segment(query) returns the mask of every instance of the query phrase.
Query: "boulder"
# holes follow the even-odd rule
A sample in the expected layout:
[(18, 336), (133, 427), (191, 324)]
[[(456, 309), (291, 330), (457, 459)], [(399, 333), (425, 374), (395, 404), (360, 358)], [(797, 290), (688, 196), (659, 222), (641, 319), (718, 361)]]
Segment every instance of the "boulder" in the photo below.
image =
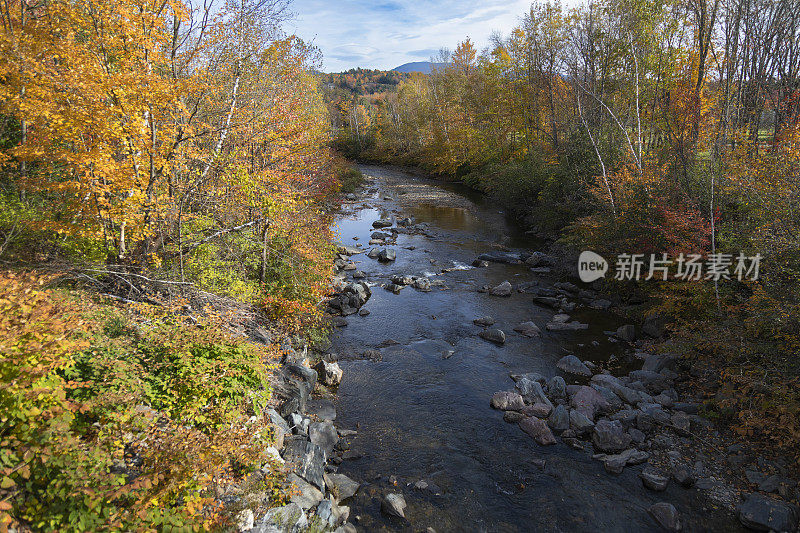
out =
[(382, 512), (387, 515), (404, 519), (405, 517), (404, 512), (407, 505), (405, 500), (402, 494), (390, 493), (382, 500), (381, 507)]
[(528, 321), (520, 324), (512, 328), (517, 332), (524, 336), (529, 337), (536, 337), (540, 336), (541, 332), (540, 328), (532, 321)]
[(567, 409), (564, 405), (558, 405), (551, 413), (547, 422), (551, 429), (557, 433), (560, 433), (569, 429), (570, 425), (569, 413)]
[(326, 453), (320, 446), (308, 441), (303, 436), (294, 436), (286, 441), (283, 457), (287, 464), (287, 468), (317, 487), (321, 490), (324, 490), (324, 467), (327, 457)]
[(737, 507), (737, 515), (742, 524), (751, 529), (758, 531), (793, 532), (797, 531), (799, 517), (798, 508), (794, 505), (771, 498), (757, 493), (753, 493), (747, 496), (743, 502)]
[(345, 506), (338, 506), (334, 500), (330, 499), (324, 499), (318, 506), (316, 510), (316, 518), (331, 528), (339, 525), (349, 517), (349, 507)]
[(271, 509), (259, 520), (251, 531), (253, 533), (289, 532), (293, 533), (306, 530), (309, 524), (306, 516), (302, 509), (294, 502), (284, 506)]
[(556, 444), (556, 440), (547, 424), (542, 420), (536, 417), (529, 417), (524, 419), (519, 423), (520, 427), (524, 432), (533, 437), (536, 442), (541, 445), (549, 445)]
[(336, 386), (340, 384), (343, 376), (343, 371), (336, 362), (330, 363), (323, 360), (320, 360), (315, 367), (319, 377), (319, 381), (328, 386)]
[(595, 424), (593, 431), (592, 440), (596, 450), (601, 452), (610, 453), (617, 453), (627, 449), (631, 442), (631, 438), (629, 434), (625, 432), (621, 422), (602, 419)]
[(556, 364), (557, 368), (568, 374), (576, 375), (584, 377), (591, 377), (592, 373), (590, 369), (574, 355), (568, 355), (561, 358)]
[(382, 228), (391, 227), (393, 224), (391, 219), (380, 219), (373, 222), (372, 225), (375, 228)]
[(318, 446), (324, 451), (326, 455), (330, 455), (339, 439), (336, 429), (331, 422), (315, 422), (310, 424), (308, 433), (310, 441)]
[(503, 281), (502, 283), (494, 287), (489, 290), (489, 294), (493, 296), (507, 297), (511, 296), (513, 290), (511, 284), (507, 281)]
[(524, 415), (529, 416), (536, 416), (534, 417), (545, 419), (549, 416), (553, 409), (552, 404), (546, 404), (538, 402), (532, 405), (524, 407), (521, 411)]
[(577, 411), (586, 416), (589, 420), (593, 421), (597, 413), (610, 413), (611, 407), (607, 400), (598, 391), (591, 387), (587, 386), (581, 386), (574, 395), (570, 398), (570, 405)]
[(483, 317), (477, 318), (473, 320), (474, 324), (479, 326), (486, 327), (492, 326), (495, 322), (495, 319), (489, 316), (485, 316)]
[(385, 248), (380, 251), (377, 256), (377, 259), (382, 262), (391, 262), (396, 260), (396, 251), (393, 249), (387, 249)]
[(522, 396), (518, 393), (506, 391), (495, 392), (492, 397), (491, 402), (491, 406), (496, 409), (506, 411), (511, 410), (518, 411), (522, 410), (525, 406)]
[(324, 496), (322, 492), (300, 477), (293, 473), (289, 473), (286, 479), (291, 485), (297, 489), (297, 493), (291, 496), (290, 501), (298, 506), (303, 510), (307, 510), (312, 508), (319, 504), (322, 500)]
[(551, 402), (545, 394), (541, 384), (539, 381), (532, 381), (526, 377), (522, 377), (516, 381), (516, 387), (527, 402), (532, 404), (539, 403), (543, 404), (551, 408), (553, 407)]
[(495, 328), (487, 329), (480, 332), (479, 336), (485, 340), (498, 344), (504, 344), (506, 339), (503, 331)]
[(576, 435), (584, 435), (591, 431), (594, 426), (593, 421), (579, 411), (573, 409), (569, 411), (570, 428), (574, 431)]
[(682, 530), (679, 514), (675, 507), (671, 504), (666, 502), (659, 502), (650, 506), (647, 511), (654, 520), (665, 530), (671, 532), (676, 532)]
[(566, 384), (564, 379), (560, 376), (553, 376), (548, 383), (547, 387), (549, 395), (554, 398), (560, 399), (566, 397)]
[(647, 468), (639, 474), (644, 486), (649, 489), (655, 491), (662, 491), (666, 489), (670, 478), (659, 471), (652, 468)]
[(351, 497), (357, 492), (361, 485), (344, 474), (332, 473), (325, 475), (326, 484), (329, 490), (339, 502), (347, 499)]
[(520, 253), (503, 252), (492, 252), (479, 255), (477, 259), (478, 260), (501, 263), (512, 264), (518, 264), (521, 262)]
[(658, 373), (665, 369), (674, 370), (677, 359), (676, 355), (668, 354), (648, 354), (645, 358), (641, 369), (644, 370)]

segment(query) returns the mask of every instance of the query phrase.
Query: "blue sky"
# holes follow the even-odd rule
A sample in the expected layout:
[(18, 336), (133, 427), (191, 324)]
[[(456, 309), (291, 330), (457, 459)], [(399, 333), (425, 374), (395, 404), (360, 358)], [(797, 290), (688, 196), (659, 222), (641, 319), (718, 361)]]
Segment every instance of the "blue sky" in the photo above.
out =
[(480, 50), (487, 45), (492, 31), (498, 30), (506, 36), (529, 8), (530, 0), (436, 1), (428, 0), (342, 0), (336, 1), (314, 0), (294, 0), (290, 8), (296, 15), (286, 29), (313, 43), (323, 52), (324, 72), (337, 72), (356, 67), (390, 69), (408, 62), (426, 61), (443, 47), (452, 49), (468, 35)]

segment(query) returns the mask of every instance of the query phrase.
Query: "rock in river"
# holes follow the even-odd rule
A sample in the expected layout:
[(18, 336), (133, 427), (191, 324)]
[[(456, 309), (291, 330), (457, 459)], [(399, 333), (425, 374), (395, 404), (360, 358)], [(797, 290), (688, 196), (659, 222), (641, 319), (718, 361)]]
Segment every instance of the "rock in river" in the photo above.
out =
[(586, 377), (591, 377), (592, 373), (590, 369), (574, 355), (567, 355), (559, 360), (556, 365), (559, 369), (566, 373)]
[(315, 368), (319, 376), (319, 381), (326, 385), (331, 386), (340, 385), (343, 375), (343, 371), (336, 362), (332, 363), (329, 363), (321, 359)]
[(375, 228), (382, 228), (391, 227), (393, 224), (392, 220), (388, 219), (380, 219), (373, 222), (372, 225)]
[(392, 249), (381, 249), (377, 256), (377, 259), (382, 262), (390, 262), (396, 260), (396, 251)]
[(674, 532), (680, 531), (682, 527), (679, 517), (679, 514), (675, 507), (671, 504), (666, 502), (660, 502), (654, 504), (648, 508), (648, 512), (661, 527), (667, 531)]
[(524, 336), (529, 337), (536, 337), (540, 336), (541, 332), (540, 328), (532, 321), (527, 321), (529, 322), (524, 322), (512, 328), (517, 332)]
[(381, 510), (384, 514), (405, 519), (404, 511), (407, 506), (406, 502), (402, 494), (390, 493), (383, 500), (381, 504)]
[(511, 284), (507, 281), (503, 281), (502, 283), (494, 287), (489, 290), (489, 294), (493, 296), (507, 297), (511, 296), (513, 290)]
[(351, 497), (358, 491), (360, 484), (343, 474), (332, 473), (325, 475), (326, 484), (331, 493), (334, 495), (339, 502)]
[(473, 320), (474, 324), (479, 326), (486, 327), (492, 326), (495, 322), (494, 318), (493, 318), (489, 316), (485, 316), (483, 317), (477, 318)]
[(536, 417), (529, 417), (524, 419), (519, 423), (520, 427), (524, 432), (533, 437), (536, 442), (541, 445), (551, 445), (556, 443), (555, 437), (546, 423), (542, 420)]
[(509, 410), (513, 410), (517, 411), (523, 409), (525, 406), (522, 396), (518, 393), (506, 391), (495, 392), (491, 400), (491, 405), (493, 408), (505, 411)]
[(490, 329), (486, 329), (480, 332), (479, 336), (485, 340), (499, 344), (504, 344), (506, 339), (504, 332), (499, 329), (494, 328)]

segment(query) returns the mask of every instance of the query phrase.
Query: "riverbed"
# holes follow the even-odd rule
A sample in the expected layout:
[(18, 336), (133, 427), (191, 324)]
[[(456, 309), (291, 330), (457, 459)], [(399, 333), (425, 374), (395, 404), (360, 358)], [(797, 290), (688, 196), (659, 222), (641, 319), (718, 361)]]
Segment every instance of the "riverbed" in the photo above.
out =
[[(660, 500), (672, 503), (680, 513), (685, 531), (740, 531), (741, 524), (697, 489), (684, 489), (673, 482), (663, 493), (646, 490), (637, 474), (644, 466), (626, 468), (621, 475), (610, 474), (589, 453), (563, 444), (541, 446), (489, 405), (494, 392), (515, 389), (509, 374), (537, 372), (548, 378), (560, 374), (554, 363), (569, 353), (612, 369), (631, 364), (631, 350), (604, 333), (623, 324), (608, 312), (578, 307), (571, 318), (590, 325), (586, 331), (547, 331), (544, 327), (556, 311), (534, 303), (530, 294), (515, 291), (509, 298), (491, 296), (478, 290), (508, 280), (514, 287), (530, 284), (547, 287), (559, 280), (551, 274), (532, 271), (528, 265), (492, 263), (483, 269), (470, 266), (479, 253), (540, 250), (543, 244), (527, 234), (492, 203), (469, 189), (382, 167), (361, 166), (369, 181), (357, 199), (345, 203), (334, 228), (342, 245), (368, 247), (375, 219), (412, 217), (415, 224), (424, 223), (423, 231), (397, 235), (395, 262), (382, 263), (363, 254), (352, 256), (373, 292), (364, 308), (369, 314), (347, 316), (347, 325), (336, 329), (332, 341), (345, 377), (335, 396), (337, 427), (357, 430), (357, 435), (347, 438), (350, 453), (337, 470), (364, 484), (350, 501), (350, 520), (361, 531), (424, 531), (430, 527), (437, 532), (618, 531), (660, 531), (646, 509)], [(380, 288), (395, 274), (426, 276), (434, 283), (431, 293), (407, 287), (396, 293)], [(381, 514), (380, 499), (389, 492), (402, 493), (408, 505), (405, 521)], [(481, 339), (474, 319), (489, 315), (508, 338), (500, 346)], [(530, 320), (543, 329), (540, 338), (530, 338), (514, 333), (513, 327)]]

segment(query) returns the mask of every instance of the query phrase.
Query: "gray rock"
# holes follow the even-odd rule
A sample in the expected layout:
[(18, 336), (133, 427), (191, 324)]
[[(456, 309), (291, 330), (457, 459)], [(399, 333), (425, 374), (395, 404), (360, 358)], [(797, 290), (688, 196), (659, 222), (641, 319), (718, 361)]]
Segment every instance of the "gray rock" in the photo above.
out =
[(474, 324), (479, 326), (486, 327), (492, 326), (495, 322), (495, 319), (489, 316), (485, 316), (483, 317), (477, 318), (473, 320)]
[(511, 423), (517, 423), (527, 417), (523, 413), (515, 411), (505, 411), (503, 417), (504, 421)]
[(597, 413), (610, 413), (612, 407), (599, 392), (593, 388), (588, 386), (581, 386), (572, 396), (570, 400), (570, 404), (573, 408), (586, 416), (589, 420), (593, 421)]
[(621, 340), (631, 343), (635, 341), (636, 337), (635, 327), (631, 324), (627, 324), (620, 327), (616, 330), (615, 336)]
[(759, 531), (795, 532), (798, 526), (799, 515), (798, 508), (794, 505), (770, 498), (756, 492), (747, 496), (744, 501), (737, 508), (737, 515), (742, 524), (751, 529)]
[(380, 219), (373, 222), (372, 225), (375, 228), (383, 228), (390, 227), (393, 225), (392, 220), (388, 219)]
[(489, 294), (493, 296), (507, 297), (511, 296), (513, 290), (511, 284), (507, 281), (503, 281), (502, 283), (494, 287), (489, 290)]
[(664, 529), (667, 531), (674, 532), (680, 531), (682, 527), (679, 514), (675, 507), (671, 504), (666, 502), (658, 502), (648, 508), (648, 512), (653, 519)]
[(522, 410), (525, 406), (522, 396), (518, 393), (506, 391), (501, 391), (493, 394), (491, 401), (491, 405), (493, 408), (505, 411), (512, 410), (518, 411)]
[(318, 446), (324, 451), (326, 455), (330, 455), (339, 439), (336, 429), (331, 422), (315, 422), (310, 424), (309, 429), (309, 435), (310, 441)]
[(650, 371), (658, 373), (665, 369), (674, 370), (677, 359), (676, 355), (668, 354), (650, 354), (645, 357), (642, 367), (642, 370)]
[(622, 408), (624, 404), (620, 398), (610, 389), (596, 383), (592, 383), (591, 387), (599, 393), (605, 400), (608, 404), (608, 412), (615, 412)]
[(567, 408), (563, 405), (557, 405), (548, 418), (548, 424), (555, 433), (560, 433), (570, 428), (570, 420)]
[(619, 455), (611, 455), (604, 458), (603, 464), (606, 471), (613, 474), (621, 474), (623, 471), (627, 463), (627, 459)]
[(592, 373), (590, 369), (574, 355), (570, 354), (561, 358), (556, 364), (557, 368), (568, 374), (576, 375), (584, 377), (591, 377)]
[(551, 397), (559, 399), (566, 397), (566, 384), (564, 379), (560, 376), (554, 376), (548, 383), (548, 392)]
[(478, 268), (485, 268), (489, 266), (489, 262), (484, 260), (477, 259), (472, 262), (472, 266)]
[(295, 503), (291, 503), (285, 506), (271, 509), (257, 523), (251, 531), (253, 533), (271, 533), (275, 532), (282, 533), (286, 532), (295, 533), (305, 530), (308, 526), (308, 521), (306, 516), (302, 509)]
[(431, 282), (427, 277), (422, 277), (414, 280), (413, 285), (414, 288), (422, 292), (431, 292)]
[(485, 340), (498, 344), (504, 344), (506, 339), (505, 334), (502, 330), (494, 328), (486, 329), (480, 332), (479, 336)]
[(315, 367), (319, 377), (319, 381), (328, 386), (336, 386), (340, 384), (343, 376), (343, 371), (336, 362), (330, 363), (323, 360), (320, 360)]
[(627, 431), (631, 437), (633, 442), (637, 444), (641, 444), (645, 442), (647, 436), (643, 432), (635, 428), (631, 428)]
[(296, 488), (298, 493), (291, 496), (290, 501), (296, 504), (303, 510), (307, 510), (317, 506), (324, 496), (322, 492), (292, 472), (287, 475), (287, 481)]
[(577, 435), (583, 435), (588, 433), (593, 429), (594, 425), (593, 421), (580, 411), (574, 409), (569, 411), (570, 428), (574, 430)]
[(396, 260), (396, 251), (393, 249), (382, 249), (378, 254), (377, 259), (382, 262), (391, 262)]
[(536, 416), (534, 417), (545, 419), (549, 416), (553, 409), (552, 405), (550, 405), (538, 402), (532, 405), (524, 407), (521, 412), (527, 416)]
[(526, 377), (523, 377), (516, 381), (516, 386), (526, 401), (531, 404), (540, 403), (550, 407), (552, 409), (552, 404), (546, 395), (540, 382), (531, 380)]
[(617, 453), (627, 449), (631, 442), (631, 436), (625, 432), (621, 423), (617, 420), (613, 421), (606, 419), (602, 419), (595, 424), (593, 431), (592, 439), (594, 446), (597, 451), (608, 453)]
[(405, 517), (404, 512), (407, 505), (405, 500), (402, 494), (390, 493), (383, 500), (381, 504), (381, 511), (385, 514), (404, 519)]
[(639, 381), (643, 384), (648, 391), (654, 394), (657, 394), (669, 388), (670, 385), (667, 379), (659, 373), (646, 370), (637, 370), (629, 373), (629, 375), (632, 380)]
[(393, 235), (390, 233), (380, 231), (376, 231), (371, 234), (371, 239), (383, 240), (390, 239)]
[(294, 436), (286, 441), (283, 457), (287, 464), (287, 468), (317, 487), (321, 490), (324, 490), (324, 467), (327, 456), (326, 452), (319, 446), (311, 442), (307, 441), (304, 437)]
[(283, 446), (284, 440), (286, 435), (290, 435), (292, 432), (290, 427), (283, 417), (273, 408), (268, 408), (267, 412), (274, 427), (275, 431), (274, 438), (275, 436), (275, 447), (280, 450)]
[(548, 425), (542, 420), (536, 417), (529, 417), (524, 419), (519, 423), (520, 427), (524, 432), (533, 437), (536, 442), (541, 445), (549, 445), (556, 444), (556, 440)]
[(540, 336), (541, 332), (540, 328), (532, 321), (527, 321), (529, 322), (524, 322), (512, 328), (517, 332), (524, 336), (529, 337), (536, 337)]
[(549, 331), (571, 331), (584, 330), (588, 329), (588, 324), (587, 324), (575, 321), (566, 323), (560, 322), (548, 322), (546, 325), (546, 329)]
[(376, 248), (373, 248), (368, 252), (367, 257), (371, 259), (377, 259), (380, 253), (380, 250)]
[(695, 479), (690, 469), (683, 465), (680, 465), (673, 468), (672, 473), (672, 478), (680, 485), (685, 488), (689, 488), (695, 484)]
[(639, 474), (644, 486), (649, 489), (655, 491), (662, 491), (666, 489), (670, 478), (655, 469), (647, 468)]

